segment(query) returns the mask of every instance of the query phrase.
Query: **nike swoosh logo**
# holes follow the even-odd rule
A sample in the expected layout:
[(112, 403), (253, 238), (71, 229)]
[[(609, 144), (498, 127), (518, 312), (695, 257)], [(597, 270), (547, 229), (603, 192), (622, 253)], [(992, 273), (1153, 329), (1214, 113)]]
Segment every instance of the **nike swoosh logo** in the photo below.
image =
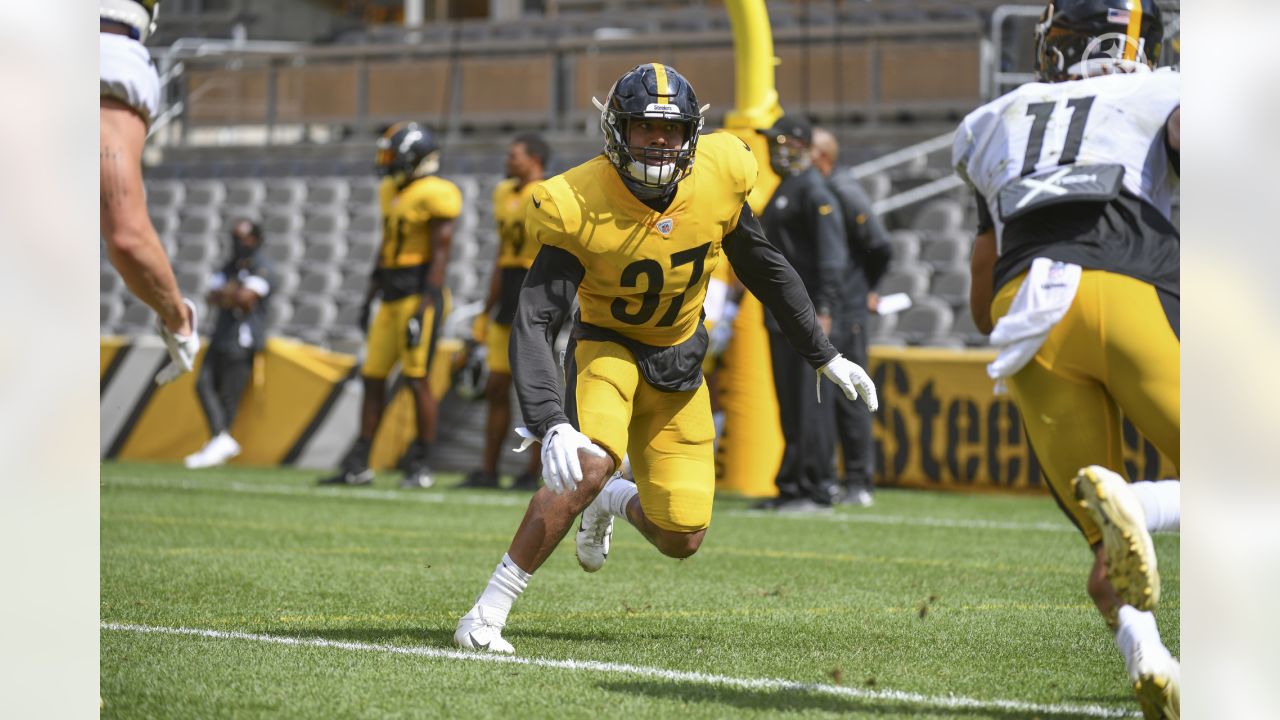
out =
[(531, 198), (535, 208), (540, 208), (540, 204), (539, 200), (535, 197)]
[(491, 642), (481, 643), (477, 640), (473, 632), (469, 632), (468, 635), (474, 647), (478, 649), (489, 649)]

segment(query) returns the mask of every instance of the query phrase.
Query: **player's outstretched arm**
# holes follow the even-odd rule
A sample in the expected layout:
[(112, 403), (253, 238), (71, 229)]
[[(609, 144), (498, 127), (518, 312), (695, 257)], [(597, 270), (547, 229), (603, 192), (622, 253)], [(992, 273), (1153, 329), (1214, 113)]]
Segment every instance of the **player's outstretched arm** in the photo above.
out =
[(147, 128), (142, 118), (126, 105), (111, 98), (102, 98), (100, 102), (100, 213), (101, 231), (106, 243), (108, 256), (132, 293), (156, 312), (164, 328), (181, 336), (191, 335), (193, 318), (181, 296), (171, 266), (148, 215), (141, 173), (141, 156)]
[(758, 220), (745, 203), (737, 225), (724, 239), (723, 246), (727, 256), (742, 282), (771, 312), (790, 343), (812, 367), (837, 384), (850, 399), (860, 396), (871, 410), (875, 410), (878, 404), (874, 386), (863, 369), (840, 355), (819, 326), (817, 316), (802, 280), (785, 258), (766, 238)]
[(993, 329), (993, 322), (990, 316), (990, 310), (994, 292), (994, 267), (996, 259), (995, 229), (989, 229), (977, 235), (971, 258), (970, 312), (975, 325), (980, 332), (989, 335)]
[(570, 252), (556, 247), (544, 245), (540, 250), (522, 285), (512, 328), (509, 356), (516, 392), (526, 426), (537, 438), (543, 438), (552, 427), (568, 422), (560, 397), (562, 379), (553, 354), (554, 343), (564, 321), (568, 317), (577, 288), (585, 274), (583, 266)]

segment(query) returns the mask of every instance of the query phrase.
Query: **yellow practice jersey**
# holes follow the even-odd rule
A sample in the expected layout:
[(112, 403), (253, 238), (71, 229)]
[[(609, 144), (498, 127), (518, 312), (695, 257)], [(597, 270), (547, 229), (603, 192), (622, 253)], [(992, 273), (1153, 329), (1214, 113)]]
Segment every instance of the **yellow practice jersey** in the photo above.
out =
[(617, 171), (603, 155), (542, 183), (534, 192), (526, 218), (526, 236), (538, 242), (563, 249), (574, 255), (586, 271), (577, 291), (582, 320), (651, 346), (673, 346), (691, 338), (699, 325), (707, 283), (722, 259), (721, 239), (736, 226), (742, 206), (757, 177), (758, 167), (754, 155), (739, 138), (719, 131), (701, 136), (691, 171), (679, 184), (669, 208), (657, 213), (637, 199), (624, 184)]
[(497, 226), (500, 244), (497, 261), (498, 268), (522, 268), (527, 270), (532, 264), (541, 243), (527, 239), (525, 225), (525, 215), (535, 188), (541, 183), (529, 183), (517, 189), (517, 179), (509, 178), (500, 182), (493, 193), (493, 211)]
[(459, 189), (453, 182), (434, 176), (427, 176), (413, 181), (400, 190), (390, 178), (384, 179), (380, 187), (380, 204), (383, 221), (383, 237), (378, 264), (379, 268), (390, 269), (422, 266), (431, 261), (431, 245), (429, 223), (434, 220), (445, 220), (455, 218), (461, 213), (462, 197)]

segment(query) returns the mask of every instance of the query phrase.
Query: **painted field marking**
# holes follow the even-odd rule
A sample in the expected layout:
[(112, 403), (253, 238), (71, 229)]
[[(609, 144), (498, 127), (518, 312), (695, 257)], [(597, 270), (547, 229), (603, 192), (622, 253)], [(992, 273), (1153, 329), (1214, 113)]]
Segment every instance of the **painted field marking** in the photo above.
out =
[(863, 700), (874, 700), (950, 709), (998, 710), (1029, 714), (1068, 715), (1108, 718), (1140, 717), (1140, 713), (1097, 705), (1041, 704), (1010, 700), (985, 700), (960, 696), (933, 696), (894, 690), (872, 690), (835, 685), (806, 683), (773, 678), (745, 678), (617, 663), (583, 660), (562, 660), (501, 655), (419, 646), (397, 646), (192, 628), (179, 628), (113, 623), (101, 623), (102, 630), (133, 633), (174, 635), (223, 640), (241, 640), (288, 646), (327, 648), (363, 652), (370, 652), (464, 661), (523, 665), (546, 668), (635, 676), (695, 684), (718, 685), (744, 689), (817, 694)]

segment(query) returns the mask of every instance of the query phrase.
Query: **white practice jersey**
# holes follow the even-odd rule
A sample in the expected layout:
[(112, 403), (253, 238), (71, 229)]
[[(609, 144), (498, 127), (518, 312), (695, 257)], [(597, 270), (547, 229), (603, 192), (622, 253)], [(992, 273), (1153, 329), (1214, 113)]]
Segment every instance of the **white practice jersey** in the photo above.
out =
[(160, 96), (159, 79), (146, 48), (138, 41), (122, 35), (100, 33), (100, 96), (118, 99), (139, 113), (149, 126), (156, 118), (159, 112)]
[(1180, 74), (1168, 68), (1150, 72), (1122, 73), (1060, 83), (1028, 83), (968, 114), (954, 136), (953, 163), (958, 173), (986, 200), (999, 240), (1004, 226), (997, 202), (998, 194), (1013, 180), (1058, 166), (1119, 165), (1123, 167), (1122, 189), (1154, 207), (1168, 219), (1180, 180), (1170, 164), (1163, 131), (1170, 114), (1180, 105)]

